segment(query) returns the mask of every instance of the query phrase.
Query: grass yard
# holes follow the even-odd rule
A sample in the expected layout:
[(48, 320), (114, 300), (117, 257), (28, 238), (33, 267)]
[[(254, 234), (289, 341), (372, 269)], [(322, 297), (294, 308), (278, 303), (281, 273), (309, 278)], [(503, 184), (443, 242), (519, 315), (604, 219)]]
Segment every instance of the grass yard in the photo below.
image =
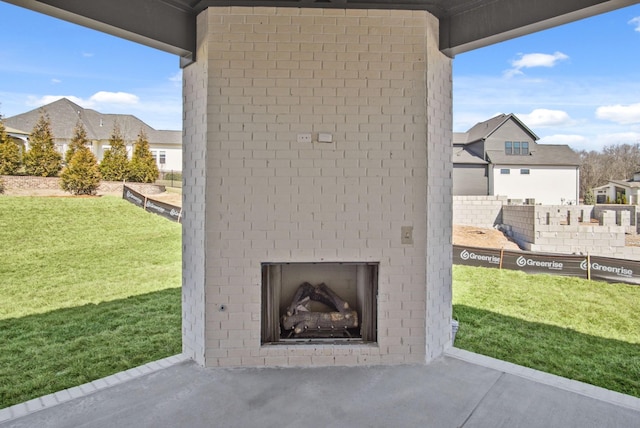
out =
[(144, 211), (116, 197), (85, 198), (23, 197), (1, 196), (0, 201), (0, 380), (0, 408), (97, 379), (141, 364), (179, 353), (181, 349), (180, 319), (181, 315), (181, 225)]
[(640, 287), (622, 284), (612, 284), (559, 276), (531, 275), (515, 271), (459, 266), (453, 266), (453, 302), (454, 318), (461, 322), (455, 344), (459, 348), (628, 394), (640, 397)]

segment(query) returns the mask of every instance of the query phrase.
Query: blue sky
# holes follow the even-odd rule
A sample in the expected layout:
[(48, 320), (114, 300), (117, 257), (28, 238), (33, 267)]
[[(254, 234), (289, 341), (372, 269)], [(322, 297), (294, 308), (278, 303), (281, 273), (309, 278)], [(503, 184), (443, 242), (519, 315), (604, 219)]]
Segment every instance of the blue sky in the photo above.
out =
[(640, 143), (640, 4), (515, 39), (459, 55), (454, 59), (454, 131), (465, 131), (478, 122), (494, 116), (498, 113), (515, 113), (539, 138), (541, 143), (568, 144), (576, 150), (600, 150), (604, 145)]
[(181, 73), (178, 56), (173, 55), (60, 20), (0, 1), (0, 14), (3, 23), (0, 28), (0, 114), (7, 117), (25, 112), (49, 103), (61, 96), (65, 96), (85, 108), (91, 108), (104, 113), (133, 114), (154, 128), (180, 130), (182, 123)]
[[(613, 12), (458, 55), (453, 62), (454, 78), (454, 131), (465, 131), (476, 123), (500, 113), (515, 113), (541, 138), (540, 143), (567, 144), (577, 150), (600, 150), (604, 145), (640, 143), (640, 4)], [(166, 53), (17, 7), (0, 1), (0, 13), (4, 23), (0, 28), (0, 113), (6, 117), (25, 112), (65, 96), (85, 107), (108, 113), (133, 114), (157, 129), (181, 129), (181, 75), (178, 58)]]

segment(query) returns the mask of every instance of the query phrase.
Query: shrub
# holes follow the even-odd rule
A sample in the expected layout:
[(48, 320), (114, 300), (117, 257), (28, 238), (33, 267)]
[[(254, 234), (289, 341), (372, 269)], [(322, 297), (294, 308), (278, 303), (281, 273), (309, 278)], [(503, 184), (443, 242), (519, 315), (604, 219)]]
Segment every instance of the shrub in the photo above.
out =
[(59, 173), (61, 166), (62, 156), (56, 151), (53, 139), (49, 117), (41, 110), (41, 114), (29, 137), (30, 143), (30, 149), (25, 153), (24, 158), (25, 171), (27, 175), (48, 177), (55, 176)]
[(155, 182), (159, 175), (159, 171), (154, 158), (149, 148), (149, 143), (144, 132), (142, 129), (136, 141), (132, 158), (129, 167), (129, 180), (134, 182), (151, 183)]
[(1, 176), (0, 178), (0, 194), (3, 194), (5, 190), (5, 187), (4, 182)]
[(88, 142), (87, 134), (85, 129), (82, 123), (78, 121), (75, 126), (73, 132), (73, 136), (70, 142), (67, 150), (65, 154), (65, 163), (68, 165), (76, 151), (82, 147), (86, 146)]
[(584, 196), (584, 204), (587, 205), (595, 205), (595, 197), (591, 189), (587, 190)]
[(88, 147), (81, 146), (76, 149), (67, 166), (61, 173), (61, 186), (63, 190), (68, 191), (76, 195), (91, 195), (95, 194), (98, 187), (99, 187), (101, 178), (96, 158)]
[(110, 149), (106, 150), (100, 165), (100, 171), (104, 180), (115, 181), (122, 181), (127, 179), (129, 175), (129, 162), (126, 147), (118, 124), (116, 122), (113, 129), (112, 134), (109, 140), (110, 145)]
[(5, 127), (0, 116), (0, 175), (15, 175), (21, 164), (20, 148), (19, 147), (12, 138), (7, 135)]

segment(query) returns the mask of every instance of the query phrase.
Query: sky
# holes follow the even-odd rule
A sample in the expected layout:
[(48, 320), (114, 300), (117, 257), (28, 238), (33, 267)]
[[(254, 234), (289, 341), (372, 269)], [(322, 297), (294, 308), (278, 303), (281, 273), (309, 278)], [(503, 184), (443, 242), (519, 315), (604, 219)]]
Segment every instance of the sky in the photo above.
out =
[(62, 97), (66, 97), (83, 107), (110, 114), (132, 114), (154, 128), (164, 130), (180, 130), (182, 126), (182, 75), (177, 56), (41, 14), (0, 1), (0, 16), (2, 20), (0, 27), (0, 114), (5, 118), (32, 110)]
[[(453, 131), (464, 132), (479, 122), (501, 113), (514, 113), (546, 144), (567, 144), (575, 150), (600, 150), (609, 144), (640, 144), (640, 4), (458, 55), (453, 62)], [(0, 1), (0, 14), (4, 23), (0, 28), (0, 115), (8, 117), (37, 108), (64, 96), (84, 107), (106, 113), (133, 114), (154, 128), (180, 130), (182, 117), (181, 72), (177, 56), (14, 6)]]
[(575, 150), (600, 151), (604, 146), (640, 143), (640, 4), (458, 55), (453, 62), (453, 123), (455, 132), (464, 132), (477, 123), (501, 113), (513, 113), (520, 119), (540, 138), (539, 143), (550, 144), (567, 144)]

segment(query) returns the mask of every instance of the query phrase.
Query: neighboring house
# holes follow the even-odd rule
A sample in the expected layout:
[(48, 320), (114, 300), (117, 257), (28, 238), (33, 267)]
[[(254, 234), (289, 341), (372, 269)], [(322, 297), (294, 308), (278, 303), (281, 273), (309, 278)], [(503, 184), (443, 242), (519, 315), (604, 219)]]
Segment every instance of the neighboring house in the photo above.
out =
[(6, 134), (14, 140), (19, 146), (23, 153), (28, 145), (28, 140), (29, 132), (24, 131), (20, 130), (7, 126), (5, 126), (5, 130)]
[[(31, 111), (4, 119), (4, 123), (8, 127), (31, 131), (38, 120), (42, 110), (49, 116), (55, 144), (58, 150), (64, 154), (74, 134), (74, 128), (78, 122), (82, 123), (86, 131), (93, 152), (100, 161), (103, 157), (104, 153), (109, 147), (109, 142), (115, 123), (119, 126), (129, 153), (133, 153), (133, 145), (142, 129), (145, 133), (150, 145), (150, 149), (156, 159), (159, 171), (182, 171), (182, 131), (156, 130), (133, 115), (113, 114), (104, 114), (91, 109), (86, 109), (64, 98), (52, 103)], [(24, 141), (24, 135), (20, 138)]]
[(616, 203), (624, 203), (632, 205), (638, 205), (640, 202), (640, 172), (635, 172), (633, 178), (626, 180), (611, 180), (605, 185), (594, 188), (593, 191), (597, 204)]
[(577, 204), (579, 196), (579, 155), (566, 145), (537, 144), (538, 137), (522, 122), (513, 114), (503, 114), (477, 124), (465, 133), (454, 133), (453, 142), (453, 195), (486, 195), (505, 196), (512, 200), (541, 204), (559, 205), (564, 204)]

